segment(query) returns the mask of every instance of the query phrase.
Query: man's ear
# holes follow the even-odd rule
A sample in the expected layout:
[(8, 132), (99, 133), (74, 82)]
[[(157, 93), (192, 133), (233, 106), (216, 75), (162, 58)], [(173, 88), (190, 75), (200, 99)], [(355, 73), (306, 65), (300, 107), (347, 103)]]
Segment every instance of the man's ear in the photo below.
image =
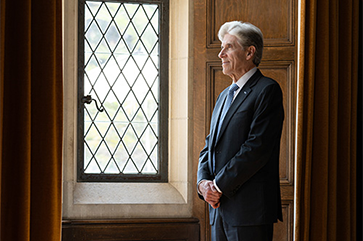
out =
[(256, 50), (255, 46), (249, 46), (246, 52), (247, 52), (247, 60), (249, 60), (253, 58), (255, 54)]

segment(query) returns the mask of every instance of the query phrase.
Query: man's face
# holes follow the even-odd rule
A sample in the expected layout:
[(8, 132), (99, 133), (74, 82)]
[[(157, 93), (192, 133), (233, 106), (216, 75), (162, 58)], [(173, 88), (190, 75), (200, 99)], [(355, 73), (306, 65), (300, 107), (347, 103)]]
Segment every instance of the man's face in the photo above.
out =
[(222, 61), (223, 73), (231, 77), (235, 82), (243, 75), (247, 72), (246, 69), (247, 65), (248, 53), (242, 47), (238, 42), (236, 37), (230, 34), (226, 34), (223, 39), (221, 47), (222, 48), (218, 56)]

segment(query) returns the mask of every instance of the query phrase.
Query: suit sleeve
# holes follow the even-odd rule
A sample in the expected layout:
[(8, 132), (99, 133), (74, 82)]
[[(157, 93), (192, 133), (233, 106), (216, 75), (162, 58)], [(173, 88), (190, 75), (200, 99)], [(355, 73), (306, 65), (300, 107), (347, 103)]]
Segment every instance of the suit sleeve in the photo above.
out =
[(208, 156), (208, 148), (210, 135), (209, 134), (206, 138), (205, 145), (201, 152), (200, 152), (198, 168), (197, 177), (197, 183), (204, 179), (207, 180), (211, 180), (211, 175), (209, 170), (209, 166), (208, 161), (209, 163)]
[(261, 92), (256, 99), (254, 110), (253, 118), (249, 128), (250, 128), (247, 140), (242, 145), (236, 155), (226, 163), (226, 164), (218, 173), (215, 178), (218, 187), (222, 190), (223, 194), (230, 198), (235, 194), (239, 187), (247, 181), (262, 168), (271, 158), (272, 153), (280, 141), (282, 126), (284, 115), (282, 100), (282, 93), (278, 83), (266, 86)]
[[(204, 180), (211, 180), (210, 171), (209, 172), (208, 161), (208, 144), (210, 135), (208, 135), (205, 142), (206, 142), (205, 146), (200, 153), (198, 166), (197, 177), (197, 189), (198, 191), (198, 186), (201, 181)], [(203, 196), (198, 192), (198, 195), (200, 199), (204, 200)]]
[[(209, 134), (206, 138), (204, 147), (201, 151), (199, 157), (198, 169), (197, 174), (197, 186), (201, 180), (213, 180), (214, 178), (211, 173), (210, 170), (209, 165), (209, 154), (210, 138), (211, 134)], [(223, 95), (223, 91), (217, 98), (216, 102), (216, 106), (220, 106), (221, 96)], [(215, 124), (213, 121), (213, 114), (212, 116), (211, 125), (212, 129)], [(203, 200), (203, 198), (198, 192), (199, 197)]]

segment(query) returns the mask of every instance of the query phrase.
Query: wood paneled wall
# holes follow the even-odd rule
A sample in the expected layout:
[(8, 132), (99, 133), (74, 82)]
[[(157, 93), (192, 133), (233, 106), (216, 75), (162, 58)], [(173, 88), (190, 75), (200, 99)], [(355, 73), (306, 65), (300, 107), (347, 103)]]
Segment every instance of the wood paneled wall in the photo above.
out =
[(114, 220), (103, 220), (95, 221), (97, 220), (89, 221), (85, 220), (79, 221), (63, 221), (62, 236), (62, 241), (131, 241), (135, 240), (142, 241), (148, 241), (152, 240), (159, 241), (195, 241), (199, 239), (199, 223), (197, 219), (190, 218), (188, 219), (136, 219)]
[[(217, 36), (218, 29), (225, 21), (239, 20), (253, 23), (263, 31), (265, 43), (263, 57), (260, 68), (263, 74), (278, 81), (282, 89), (284, 97), (285, 119), (281, 143), (280, 164), (280, 179), (282, 195), (282, 205), (284, 222), (276, 224), (274, 230), (274, 241), (292, 241), (294, 190), (294, 143), (296, 90), (297, 42), (297, 0), (195, 0), (191, 1), (194, 6), (194, 41), (193, 92), (193, 175), (192, 186), (195, 186), (199, 152), (203, 148), (205, 139), (208, 134), (211, 115), (218, 94), (231, 83), (230, 77), (223, 75), (220, 61), (217, 56), (220, 50), (220, 42)], [(185, 240), (192, 241), (196, 240), (209, 241), (210, 237), (207, 205), (196, 196), (196, 189), (193, 194), (193, 218), (183, 219), (112, 220), (106, 221), (63, 221), (63, 241), (104, 240)]]
[[(257, 0), (194, 0), (194, 7), (194, 84), (193, 89), (194, 145), (193, 156), (195, 161), (194, 166), (196, 175), (198, 155), (204, 144), (204, 140), (209, 132), (211, 114), (217, 97), (222, 90), (231, 84), (231, 79), (222, 73), (221, 61), (218, 57), (221, 44), (217, 35), (220, 26), (225, 22), (235, 20), (249, 22), (259, 27), (264, 35), (264, 48), (262, 61), (259, 68), (263, 74), (276, 80), (281, 86), (284, 97), (285, 120), (282, 135), (280, 157), (280, 179), (283, 204), (283, 212), (284, 222), (275, 225), (274, 239), (279, 241), (292, 240), (294, 188), (294, 143), (296, 93), (297, 43), (297, 0), (273, 0), (269, 1)], [(209, 233), (208, 215), (206, 204), (195, 197), (194, 212), (201, 222), (201, 240), (210, 240)]]

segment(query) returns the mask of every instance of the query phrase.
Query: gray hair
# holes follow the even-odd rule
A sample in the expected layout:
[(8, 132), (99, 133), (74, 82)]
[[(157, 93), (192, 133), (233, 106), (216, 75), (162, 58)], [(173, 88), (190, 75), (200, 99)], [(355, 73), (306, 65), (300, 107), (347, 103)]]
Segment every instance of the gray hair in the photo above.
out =
[(230, 21), (232, 22), (227, 22), (222, 25), (217, 35), (222, 42), (224, 37), (227, 33), (236, 37), (238, 42), (243, 48), (247, 48), (250, 46), (255, 46), (256, 50), (255, 56), (253, 62), (257, 67), (260, 63), (262, 58), (263, 48), (263, 35), (260, 29), (252, 24), (247, 22), (235, 21)]

